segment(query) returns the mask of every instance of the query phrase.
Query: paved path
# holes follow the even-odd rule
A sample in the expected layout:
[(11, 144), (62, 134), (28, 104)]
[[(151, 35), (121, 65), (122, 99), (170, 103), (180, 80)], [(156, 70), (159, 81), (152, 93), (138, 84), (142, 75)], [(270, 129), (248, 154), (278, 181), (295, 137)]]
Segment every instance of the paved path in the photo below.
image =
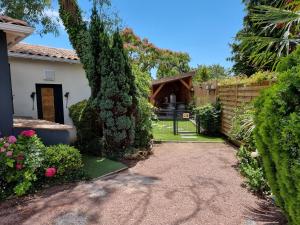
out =
[(11, 201), (0, 204), (0, 224), (15, 225), (40, 225), (44, 224), (71, 225), (99, 224), (106, 225), (189, 225), (234, 225), (281, 224), (274, 222), (275, 213), (264, 207), (266, 203), (258, 199), (242, 187), (242, 178), (235, 169), (236, 161), (234, 156), (235, 150), (231, 147), (222, 143), (209, 144), (203, 143), (173, 144), (163, 144), (155, 147), (153, 156), (149, 159), (139, 163), (133, 168), (109, 179), (74, 185), (52, 188), (33, 198), (26, 198), (17, 204)]

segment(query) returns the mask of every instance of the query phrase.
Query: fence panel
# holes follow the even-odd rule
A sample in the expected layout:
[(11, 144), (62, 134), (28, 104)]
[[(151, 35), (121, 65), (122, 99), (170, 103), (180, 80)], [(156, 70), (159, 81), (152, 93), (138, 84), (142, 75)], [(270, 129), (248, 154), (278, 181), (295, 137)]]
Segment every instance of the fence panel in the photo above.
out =
[(204, 83), (200, 86), (194, 87), (194, 94), (197, 107), (209, 103), (214, 103), (218, 97), (222, 105), (221, 126), (221, 132), (228, 136), (231, 128), (232, 119), (237, 108), (243, 105), (248, 103), (260, 95), (260, 91), (270, 86), (271, 82), (267, 81), (259, 84), (246, 85), (242, 84), (219, 86), (215, 83)]

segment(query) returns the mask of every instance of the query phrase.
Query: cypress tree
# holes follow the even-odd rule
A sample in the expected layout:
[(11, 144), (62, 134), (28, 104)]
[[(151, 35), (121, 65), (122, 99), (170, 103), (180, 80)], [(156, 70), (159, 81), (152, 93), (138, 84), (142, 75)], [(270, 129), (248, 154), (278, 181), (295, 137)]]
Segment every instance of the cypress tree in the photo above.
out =
[(103, 123), (103, 128), (104, 140), (106, 147), (106, 155), (110, 157), (117, 157), (122, 156), (128, 147), (133, 144), (135, 135), (135, 116), (136, 96), (135, 98), (136, 90), (134, 76), (132, 73), (128, 60), (127, 55), (123, 47), (123, 42), (119, 33), (119, 30), (113, 34), (112, 46), (109, 52), (110, 58), (109, 63), (109, 67), (103, 75), (101, 86), (101, 116)]

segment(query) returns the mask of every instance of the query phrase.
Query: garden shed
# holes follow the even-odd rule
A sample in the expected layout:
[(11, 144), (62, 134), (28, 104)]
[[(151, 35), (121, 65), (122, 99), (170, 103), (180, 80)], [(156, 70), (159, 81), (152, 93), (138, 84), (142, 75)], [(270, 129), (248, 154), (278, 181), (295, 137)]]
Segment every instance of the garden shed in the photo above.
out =
[(190, 72), (182, 74), (172, 77), (168, 77), (152, 81), (152, 87), (151, 91), (150, 102), (156, 107), (166, 109), (177, 109), (184, 108), (191, 102), (193, 94), (193, 88), (192, 79), (196, 72)]

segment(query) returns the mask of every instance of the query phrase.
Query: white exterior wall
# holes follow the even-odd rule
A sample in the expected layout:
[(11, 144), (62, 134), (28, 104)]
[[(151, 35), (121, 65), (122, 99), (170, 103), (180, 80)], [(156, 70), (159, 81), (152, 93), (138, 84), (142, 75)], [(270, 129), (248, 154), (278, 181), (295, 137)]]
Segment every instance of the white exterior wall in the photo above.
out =
[[(69, 116), (69, 111), (66, 105), (66, 99), (64, 96), (66, 92), (70, 93), (68, 101), (68, 107), (78, 102), (90, 98), (90, 90), (86, 76), (81, 64), (73, 64), (62, 62), (54, 62), (38, 60), (11, 58), (9, 60), (11, 68), (12, 86), (13, 94), (14, 110), (15, 116), (20, 116), (31, 117), (37, 119), (38, 117), (36, 96), (35, 95), (34, 110), (32, 109), (33, 102), (30, 96), (32, 92), (36, 92), (36, 84), (61, 84), (63, 92), (64, 116), (64, 120), (65, 124), (72, 125), (72, 121)], [(45, 70), (55, 71), (55, 81), (44, 81), (45, 74)]]

